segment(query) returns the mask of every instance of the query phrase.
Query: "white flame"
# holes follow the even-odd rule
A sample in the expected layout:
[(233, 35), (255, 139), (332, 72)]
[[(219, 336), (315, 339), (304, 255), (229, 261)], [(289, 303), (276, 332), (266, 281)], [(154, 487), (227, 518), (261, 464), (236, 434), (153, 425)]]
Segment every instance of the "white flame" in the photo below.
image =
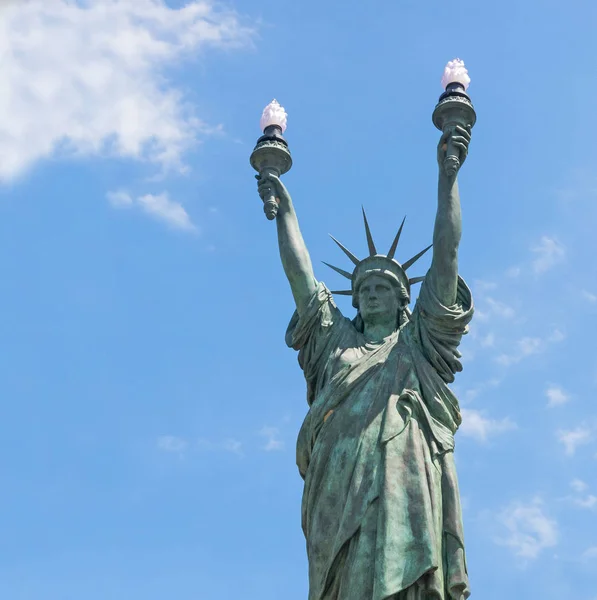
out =
[(286, 129), (287, 125), (287, 114), (284, 108), (274, 99), (271, 103), (266, 106), (261, 117), (260, 124), (262, 131), (267, 127), (271, 125), (278, 125), (281, 129), (283, 133)]
[(462, 84), (465, 90), (468, 89), (471, 80), (465, 67), (464, 63), (461, 59), (457, 58), (448, 62), (444, 71), (441, 82), (443, 88), (446, 89), (450, 83), (458, 83)]

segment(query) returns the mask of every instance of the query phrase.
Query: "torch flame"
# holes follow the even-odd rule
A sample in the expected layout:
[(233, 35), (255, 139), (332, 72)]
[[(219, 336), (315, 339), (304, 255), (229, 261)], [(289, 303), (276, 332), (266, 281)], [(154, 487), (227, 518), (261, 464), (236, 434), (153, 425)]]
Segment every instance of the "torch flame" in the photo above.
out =
[(448, 62), (444, 71), (441, 82), (443, 88), (446, 89), (450, 83), (460, 83), (467, 91), (471, 80), (465, 67), (464, 63), (461, 59), (457, 58)]
[(266, 127), (273, 125), (278, 125), (281, 129), (283, 133), (286, 129), (287, 125), (287, 114), (284, 108), (274, 99), (271, 103), (266, 106), (261, 117), (260, 124), (262, 131), (264, 131)]

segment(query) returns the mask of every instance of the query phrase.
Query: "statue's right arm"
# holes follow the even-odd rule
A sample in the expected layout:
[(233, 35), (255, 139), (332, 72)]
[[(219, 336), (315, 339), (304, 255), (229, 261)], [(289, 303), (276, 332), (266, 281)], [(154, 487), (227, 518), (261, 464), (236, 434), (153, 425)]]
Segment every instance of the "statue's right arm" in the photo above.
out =
[(299, 316), (303, 314), (317, 288), (318, 283), (314, 274), (311, 260), (299, 227), (298, 221), (291, 198), (284, 184), (274, 175), (258, 176), (258, 191), (263, 200), (273, 191), (278, 203), (278, 211), (276, 219), (279, 248), (282, 264), (287, 278), (289, 282)]

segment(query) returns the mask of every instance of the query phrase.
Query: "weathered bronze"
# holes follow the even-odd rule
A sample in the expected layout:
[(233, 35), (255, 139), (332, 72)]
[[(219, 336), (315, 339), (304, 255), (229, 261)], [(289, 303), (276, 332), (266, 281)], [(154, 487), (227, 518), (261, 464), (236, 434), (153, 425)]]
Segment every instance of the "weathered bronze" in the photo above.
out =
[[(401, 264), (394, 258), (402, 229), (402, 225), (387, 255), (379, 254), (365, 218), (369, 256), (362, 260), (337, 242), (353, 264), (352, 271), (331, 267), (351, 282), (350, 290), (337, 292), (351, 295), (357, 314), (353, 320), (343, 317), (327, 287), (316, 279), (290, 195), (278, 176), (268, 168), (257, 175), (259, 195), (265, 200), (273, 196), (277, 204), (277, 232), (282, 263), (297, 307), (286, 334), (286, 344), (298, 351), (298, 360), (306, 378), (309, 409), (297, 439), (297, 465), (305, 481), (302, 508), (302, 526), (306, 537), (309, 566), (309, 600), (465, 600), (469, 595), (461, 510), (454, 458), (454, 435), (461, 422), (460, 405), (448, 385), (462, 368), (458, 346), (474, 313), (470, 290), (458, 274), (458, 248), (461, 236), (461, 213), (457, 174), (466, 158), (473, 124), (446, 118), (437, 153), (439, 169), (438, 204), (434, 231), (432, 264), (424, 277), (411, 278), (405, 272), (425, 251)], [(414, 310), (410, 312), (411, 285), (423, 281)]]

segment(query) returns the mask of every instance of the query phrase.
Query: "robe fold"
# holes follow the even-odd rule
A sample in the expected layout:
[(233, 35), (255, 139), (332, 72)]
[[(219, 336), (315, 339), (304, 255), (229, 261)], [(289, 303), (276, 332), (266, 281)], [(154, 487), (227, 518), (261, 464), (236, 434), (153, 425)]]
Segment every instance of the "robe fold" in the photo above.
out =
[(320, 282), (303, 316), (294, 313), (286, 334), (287, 345), (299, 351), (298, 358), (306, 380), (309, 409), (297, 440), (297, 466), (305, 481), (302, 505), (302, 526), (306, 538), (309, 567), (309, 600), (465, 600), (469, 594), (459, 493), (453, 455), (454, 435), (461, 421), (458, 402), (448, 385), (462, 368), (458, 346), (473, 313), (472, 293), (459, 277), (456, 304), (447, 308), (439, 302), (430, 273), (423, 283), (413, 314), (405, 325), (379, 343), (368, 342), (351, 321), (341, 314), (326, 286)]

